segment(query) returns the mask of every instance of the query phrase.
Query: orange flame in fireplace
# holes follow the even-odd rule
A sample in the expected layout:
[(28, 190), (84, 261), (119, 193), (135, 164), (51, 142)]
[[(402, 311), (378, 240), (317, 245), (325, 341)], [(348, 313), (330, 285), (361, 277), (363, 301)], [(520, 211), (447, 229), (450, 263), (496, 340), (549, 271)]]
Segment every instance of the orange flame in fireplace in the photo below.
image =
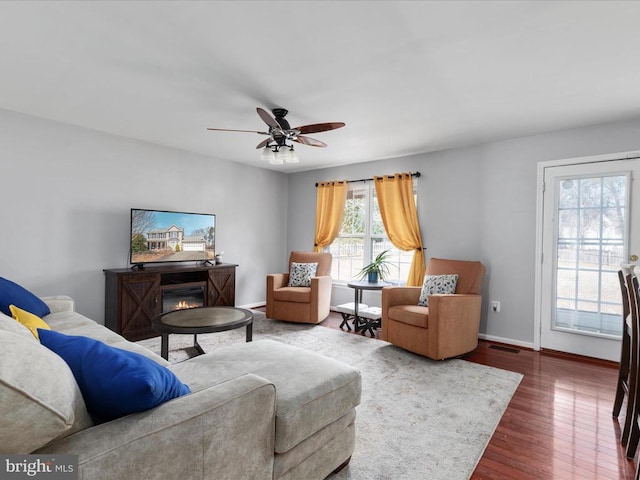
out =
[(175, 309), (176, 310), (194, 308), (196, 308), (200, 305), (196, 304), (190, 304), (187, 302), (183, 300), (181, 300), (176, 304)]

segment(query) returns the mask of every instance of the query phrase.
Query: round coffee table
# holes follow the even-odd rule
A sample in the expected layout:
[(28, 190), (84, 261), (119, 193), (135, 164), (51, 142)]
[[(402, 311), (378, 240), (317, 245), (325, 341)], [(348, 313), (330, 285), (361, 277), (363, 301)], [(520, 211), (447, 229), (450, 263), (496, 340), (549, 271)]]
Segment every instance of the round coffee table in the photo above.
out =
[(250, 310), (233, 307), (202, 307), (169, 311), (161, 314), (152, 319), (152, 328), (161, 333), (161, 355), (164, 359), (168, 359), (168, 334), (194, 334), (194, 346), (200, 354), (205, 353), (197, 341), (197, 334), (226, 331), (246, 326), (246, 342), (252, 342), (252, 332), (253, 314)]

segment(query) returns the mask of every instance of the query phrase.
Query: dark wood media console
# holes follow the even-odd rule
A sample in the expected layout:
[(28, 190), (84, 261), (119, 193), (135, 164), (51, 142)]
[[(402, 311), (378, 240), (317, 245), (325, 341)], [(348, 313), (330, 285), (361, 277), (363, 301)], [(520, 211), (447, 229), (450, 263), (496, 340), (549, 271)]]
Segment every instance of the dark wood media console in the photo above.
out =
[(121, 269), (104, 269), (106, 286), (105, 293), (105, 326), (133, 341), (160, 335), (151, 327), (151, 319), (163, 312), (163, 292), (184, 288), (195, 287), (203, 292), (202, 306), (235, 306), (235, 273), (237, 265), (231, 264), (219, 264), (215, 265), (147, 267), (143, 270)]

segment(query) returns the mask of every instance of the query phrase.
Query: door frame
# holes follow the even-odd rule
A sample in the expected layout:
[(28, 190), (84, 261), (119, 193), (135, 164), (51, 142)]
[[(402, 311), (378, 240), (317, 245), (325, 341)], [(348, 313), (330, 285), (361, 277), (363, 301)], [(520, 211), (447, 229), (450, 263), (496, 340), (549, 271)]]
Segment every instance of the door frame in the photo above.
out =
[[(543, 242), (544, 208), (544, 199), (545, 183), (544, 185), (545, 171), (547, 168), (621, 160), (635, 159), (640, 158), (640, 150), (630, 151), (599, 155), (538, 162), (537, 167), (536, 212), (536, 225), (535, 260), (534, 291), (534, 350), (538, 352), (541, 348), (542, 324), (543, 326), (542, 317), (545, 312), (542, 311), (542, 290)], [(552, 252), (547, 252), (547, 259), (551, 258)]]

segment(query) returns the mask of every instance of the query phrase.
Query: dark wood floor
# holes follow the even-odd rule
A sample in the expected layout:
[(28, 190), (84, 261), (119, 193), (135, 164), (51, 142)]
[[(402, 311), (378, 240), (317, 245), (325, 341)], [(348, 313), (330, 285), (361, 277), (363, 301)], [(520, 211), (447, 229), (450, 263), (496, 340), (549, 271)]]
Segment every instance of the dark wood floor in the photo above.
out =
[[(515, 480), (540, 479), (634, 479), (636, 461), (627, 460), (618, 440), (620, 433), (620, 422), (611, 415), (618, 369), (613, 364), (601, 363), (585, 359), (504, 346), (482, 341), (476, 350), (464, 356), (465, 360), (521, 373), (524, 377), (512, 399), (471, 479)], [(342, 319), (338, 313), (333, 313), (321, 325), (338, 330)]]

